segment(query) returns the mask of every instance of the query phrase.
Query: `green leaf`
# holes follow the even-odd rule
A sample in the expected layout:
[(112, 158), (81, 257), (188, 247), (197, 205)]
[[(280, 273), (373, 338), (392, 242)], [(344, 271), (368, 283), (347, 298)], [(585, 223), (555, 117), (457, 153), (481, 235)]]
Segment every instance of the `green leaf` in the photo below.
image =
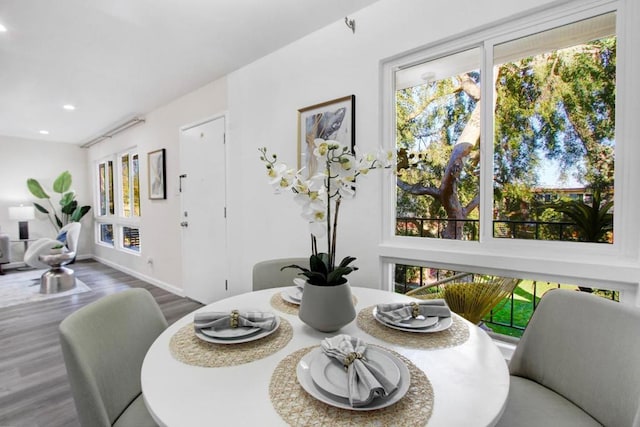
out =
[(91, 209), (91, 207), (86, 205), (84, 206), (78, 207), (73, 213), (71, 216), (71, 221), (75, 222), (79, 222), (82, 217)]
[(69, 171), (65, 171), (59, 175), (56, 179), (53, 184), (53, 190), (56, 192), (61, 194), (67, 192), (71, 186), (72, 180), (71, 175)]
[(304, 272), (310, 271), (309, 270), (303, 267), (297, 265), (293, 265), (293, 264), (291, 265), (284, 266), (279, 270), (282, 271), (286, 269), (293, 268), (294, 268), (298, 269)]
[(48, 215), (49, 213), (49, 211), (41, 205), (37, 203), (33, 202), (35, 203), (33, 203), (36, 209), (40, 212)]
[(62, 205), (61, 211), (63, 214), (70, 215), (75, 211), (78, 205), (77, 201), (73, 200), (71, 202), (65, 205)]
[(70, 205), (74, 201), (75, 197), (75, 193), (73, 192), (68, 192), (64, 194), (63, 194), (59, 203), (62, 207)]
[(36, 198), (45, 199), (49, 199), (50, 197), (44, 190), (38, 181), (30, 177), (27, 181), (27, 186), (29, 190)]
[(56, 222), (59, 228), (62, 228), (63, 226), (63, 224), (61, 220), (58, 216), (57, 213), (55, 216), (54, 214)]
[(355, 261), (357, 259), (355, 257), (347, 256), (341, 262), (339, 266), (340, 267), (344, 267), (348, 266), (351, 262)]

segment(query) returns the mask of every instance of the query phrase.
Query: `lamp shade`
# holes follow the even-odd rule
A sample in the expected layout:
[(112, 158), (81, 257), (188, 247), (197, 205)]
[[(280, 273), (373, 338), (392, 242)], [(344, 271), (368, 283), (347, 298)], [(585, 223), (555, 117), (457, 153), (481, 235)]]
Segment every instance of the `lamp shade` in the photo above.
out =
[(9, 207), (9, 215), (10, 219), (20, 221), (27, 221), (35, 219), (35, 210), (33, 206), (19, 206), (17, 207)]

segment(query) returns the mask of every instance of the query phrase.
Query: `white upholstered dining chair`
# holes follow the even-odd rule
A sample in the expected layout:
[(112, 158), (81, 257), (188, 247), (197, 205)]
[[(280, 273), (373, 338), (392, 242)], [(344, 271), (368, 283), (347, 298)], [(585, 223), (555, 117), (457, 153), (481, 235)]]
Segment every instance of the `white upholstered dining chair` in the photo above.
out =
[(505, 411), (497, 426), (501, 427), (560, 426), (565, 427), (612, 426), (640, 427), (640, 365), (637, 358), (640, 353), (640, 310), (636, 307), (631, 307), (586, 293), (559, 289), (545, 294), (524, 333), (510, 362), (510, 388)]
[(157, 426), (145, 405), (141, 390), (141, 367), (146, 353), (153, 342), (167, 327), (167, 322), (151, 294), (146, 289), (129, 289), (105, 297), (80, 309), (62, 321), (59, 328), (61, 345), (70, 384), (80, 422), (83, 427), (138, 427)]
[(285, 286), (293, 286), (293, 279), (297, 277), (305, 277), (299, 275), (300, 270), (294, 268), (281, 270), (282, 267), (289, 265), (298, 265), (309, 269), (309, 258), (281, 258), (262, 261), (255, 264), (253, 268), (253, 291)]

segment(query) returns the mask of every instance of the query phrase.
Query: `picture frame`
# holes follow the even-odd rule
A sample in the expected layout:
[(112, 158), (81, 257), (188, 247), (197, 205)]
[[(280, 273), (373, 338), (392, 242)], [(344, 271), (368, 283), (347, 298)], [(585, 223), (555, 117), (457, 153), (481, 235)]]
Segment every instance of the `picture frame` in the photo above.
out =
[(148, 195), (149, 199), (154, 200), (166, 199), (166, 163), (165, 148), (157, 150), (148, 153)]
[(314, 139), (319, 138), (331, 140), (335, 140), (348, 147), (353, 151), (355, 146), (355, 96), (354, 94), (298, 109), (298, 169), (305, 168), (303, 175), (308, 177), (314, 175), (318, 169), (312, 154), (314, 145)]

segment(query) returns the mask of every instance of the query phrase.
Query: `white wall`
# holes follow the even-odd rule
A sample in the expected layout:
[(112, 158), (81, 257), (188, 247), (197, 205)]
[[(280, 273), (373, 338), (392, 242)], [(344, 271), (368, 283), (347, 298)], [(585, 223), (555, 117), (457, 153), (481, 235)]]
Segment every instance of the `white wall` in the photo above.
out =
[[(227, 107), (227, 94), (226, 79), (222, 78), (213, 82), (145, 115), (146, 122), (94, 146), (89, 149), (88, 164), (92, 171), (95, 167), (95, 162), (107, 156), (137, 145), (140, 158), (141, 216), (141, 256), (134, 255), (100, 245), (94, 245), (95, 256), (101, 261), (182, 295), (181, 230), (179, 226), (180, 218), (180, 200), (178, 188), (178, 178), (180, 171), (179, 129), (184, 126), (223, 112)], [(147, 153), (162, 148), (166, 149), (167, 200), (148, 200), (148, 186)], [(147, 262), (150, 257), (154, 263)]]
[[(18, 222), (9, 219), (8, 207), (23, 204), (30, 207), (34, 201), (48, 208), (46, 200), (36, 199), (27, 189), (26, 182), (28, 178), (37, 179), (51, 197), (52, 203), (58, 209), (59, 195), (51, 190), (53, 182), (58, 175), (66, 170), (70, 171), (73, 180), (71, 189), (76, 192), (76, 199), (82, 205), (92, 205), (92, 199), (87, 170), (86, 151), (77, 146), (69, 144), (31, 140), (4, 136), (0, 136), (0, 228), (13, 239), (18, 239)], [(57, 235), (57, 231), (45, 215), (36, 211), (36, 219), (29, 222), (29, 232), (30, 238), (48, 237), (53, 238)], [(92, 250), (92, 240), (90, 231), (92, 222), (91, 214), (87, 214), (82, 220), (83, 228), (78, 252), (80, 257), (90, 254)], [(12, 261), (19, 261), (23, 259), (23, 245), (15, 242), (12, 246)]]
[[(314, 33), (229, 75), (230, 153), (232, 159), (233, 179), (229, 202), (231, 217), (229, 222), (231, 271), (230, 283), (233, 291), (247, 291), (251, 285), (251, 267), (255, 262), (269, 258), (306, 255), (310, 252), (308, 233), (299, 209), (288, 195), (273, 196), (267, 183), (257, 149), (265, 145), (287, 163), (295, 166), (297, 139), (297, 109), (350, 94), (356, 94), (356, 143), (363, 151), (374, 151), (379, 145), (380, 62), (386, 58), (548, 3), (553, 1), (517, 2), (509, 0), (472, 1), (462, 0), (443, 2), (416, 0), (399, 2), (391, 0), (382, 0), (349, 17), (357, 21), (355, 35), (340, 21)], [(361, 180), (356, 199), (342, 203), (338, 235), (338, 257), (349, 255), (357, 257), (360, 270), (350, 276), (351, 283), (358, 286), (379, 287), (381, 274), (378, 247), (381, 241), (381, 178), (370, 175)]]

